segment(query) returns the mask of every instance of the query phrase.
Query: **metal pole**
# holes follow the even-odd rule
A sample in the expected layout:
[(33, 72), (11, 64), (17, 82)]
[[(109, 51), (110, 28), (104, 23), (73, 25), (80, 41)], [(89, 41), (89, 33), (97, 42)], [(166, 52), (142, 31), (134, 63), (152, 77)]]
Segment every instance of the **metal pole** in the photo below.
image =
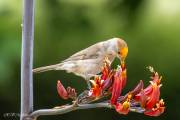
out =
[[(21, 66), (21, 114), (20, 119), (22, 120), (26, 120), (26, 119), (28, 116), (33, 110), (33, 79), (32, 75), (33, 57), (33, 50), (34, 32), (34, 0), (23, 0), (23, 15), (22, 34), (22, 41)], [(28, 118), (28, 120), (33, 120), (30, 118)]]

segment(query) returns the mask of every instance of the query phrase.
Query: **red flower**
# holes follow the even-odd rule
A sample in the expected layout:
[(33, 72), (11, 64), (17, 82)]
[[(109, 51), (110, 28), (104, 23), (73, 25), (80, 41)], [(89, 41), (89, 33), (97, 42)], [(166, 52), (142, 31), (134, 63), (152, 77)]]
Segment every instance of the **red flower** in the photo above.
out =
[(68, 99), (68, 94), (66, 90), (60, 81), (59, 79), (57, 82), (57, 90), (60, 97), (64, 99)]
[(139, 93), (140, 93), (144, 86), (144, 84), (142, 80), (141, 79), (134, 89), (130, 92), (133, 96), (138, 94)]
[(162, 114), (164, 112), (165, 108), (163, 100), (159, 100), (160, 96), (160, 92), (161, 82), (162, 77), (159, 77), (158, 73), (154, 71), (153, 67), (148, 67), (152, 74), (151, 80), (149, 85), (144, 89), (144, 84), (142, 80), (141, 80), (135, 88), (123, 96), (121, 94), (123, 88), (125, 87), (127, 79), (126, 68), (124, 61), (121, 62), (121, 66), (120, 66), (115, 70), (111, 69), (109, 60), (106, 58), (104, 62), (104, 65), (102, 69), (101, 75), (94, 76), (94, 80), (89, 80), (92, 84), (92, 88), (90, 90), (86, 90), (77, 97), (76, 98), (77, 95), (74, 89), (70, 87), (64, 88), (64, 87), (59, 80), (57, 83), (57, 89), (58, 93), (61, 98), (66, 99), (70, 98), (74, 100), (78, 101), (78, 104), (88, 104), (97, 100), (111, 94), (111, 98), (110, 102), (111, 104), (119, 114), (123, 114), (125, 115), (129, 113), (129, 111), (132, 111), (140, 113), (144, 113), (145, 115), (152, 116), (158, 116)]
[(106, 80), (111, 70), (110, 67), (110, 62), (107, 57), (106, 57), (104, 61), (104, 66), (103, 64), (102, 71), (101, 80)]
[(66, 99), (71, 98), (72, 99), (76, 99), (77, 94), (74, 88), (68, 87), (67, 88), (66, 90), (60, 81), (59, 79), (57, 82), (57, 89), (58, 93), (61, 98)]
[(122, 70), (120, 66), (116, 72), (114, 76), (114, 80), (112, 88), (112, 93), (111, 102), (112, 104), (116, 104), (117, 102), (118, 97), (120, 97), (122, 89), (123, 89), (126, 83), (126, 78), (127, 80), (126, 73), (126, 69)]
[(89, 92), (89, 96), (96, 97), (96, 98), (103, 95), (103, 93), (107, 90), (109, 91), (107, 92), (112, 92), (111, 103), (115, 105), (117, 102), (118, 96), (119, 98), (122, 90), (125, 86), (127, 77), (126, 76), (126, 70), (124, 62), (121, 66), (118, 67), (116, 71), (110, 69), (110, 64), (106, 58), (105, 61), (104, 65), (102, 69), (102, 73), (101, 77), (97, 76), (96, 75), (94, 80), (90, 80), (91, 84), (92, 82), (92, 87), (90, 91)]
[(90, 80), (91, 84), (92, 82), (92, 87), (90, 91), (90, 96), (96, 97), (100, 97), (98, 96), (102, 95), (102, 84), (103, 80), (100, 80), (102, 79), (98, 76), (95, 76), (95, 80)]
[(102, 89), (103, 91), (109, 89), (107, 90), (111, 91), (114, 75), (114, 71), (112, 69), (105, 80), (103, 80), (102, 85)]
[(121, 103), (117, 103), (116, 108), (115, 108), (118, 113), (120, 114), (124, 114), (124, 115), (128, 114), (130, 106), (130, 103), (126, 101), (122, 104)]
[(157, 83), (151, 82), (152, 88), (152, 93), (148, 96), (149, 98), (147, 102), (145, 107), (147, 108), (145, 109), (152, 109), (159, 100), (160, 94), (160, 86), (162, 85), (157, 85)]
[[(150, 71), (153, 72), (153, 76), (151, 77), (152, 81), (151, 83), (155, 83), (157, 84), (158, 87), (159, 85), (162, 86), (160, 84), (162, 77), (159, 77), (158, 73), (156, 71), (155, 73), (152, 67), (149, 67)], [(149, 85), (149, 86), (145, 88), (143, 92), (144, 92), (144, 95), (148, 96), (152, 93), (153, 89), (153, 88), (152, 84)], [(141, 93), (140, 93), (136, 95), (135, 94), (135, 99), (138, 100), (140, 99)]]
[(132, 94), (129, 94), (126, 100), (127, 101), (125, 101), (122, 103), (117, 103), (115, 107), (116, 111), (120, 114), (124, 114), (124, 115), (128, 114), (128, 113), (130, 110), (130, 100), (132, 96), (130, 95)]
[(151, 109), (152, 110), (148, 110), (144, 112), (145, 115), (152, 116), (157, 116), (161, 115), (164, 111), (165, 109), (163, 99), (161, 99), (157, 104), (156, 102), (156, 107)]
[(93, 97), (97, 97), (102, 96), (103, 92), (104, 91), (110, 88), (112, 84), (113, 74), (114, 76), (114, 71), (110, 69), (110, 62), (107, 57), (106, 59), (105, 57), (104, 64), (104, 65), (102, 69), (102, 75), (98, 76), (99, 75), (95, 76), (94, 80), (90, 80), (91, 84), (92, 82), (92, 87), (89, 92), (89, 95)]
[(164, 108), (165, 109), (163, 100), (159, 100), (160, 94), (160, 88), (162, 85), (160, 84), (162, 77), (159, 77), (158, 73), (154, 71), (152, 67), (149, 67), (150, 70), (153, 74), (152, 78), (151, 76), (152, 81), (150, 81), (150, 85), (143, 90), (141, 90), (141, 92), (136, 95), (135, 96), (134, 98), (135, 100), (140, 102), (142, 108), (145, 108), (145, 112), (144, 113), (145, 115), (154, 116), (158, 116), (164, 112)]

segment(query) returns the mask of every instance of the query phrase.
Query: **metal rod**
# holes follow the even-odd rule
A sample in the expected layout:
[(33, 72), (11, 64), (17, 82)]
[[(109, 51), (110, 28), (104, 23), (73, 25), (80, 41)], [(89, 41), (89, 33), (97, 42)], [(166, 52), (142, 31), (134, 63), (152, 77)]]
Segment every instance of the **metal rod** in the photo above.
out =
[[(21, 63), (21, 115), (20, 119), (22, 120), (26, 120), (27, 116), (33, 111), (33, 79), (32, 75), (33, 57), (33, 50), (34, 32), (34, 0), (23, 0), (23, 15), (22, 34), (22, 40)], [(32, 118), (28, 119), (31, 120), (31, 119)]]

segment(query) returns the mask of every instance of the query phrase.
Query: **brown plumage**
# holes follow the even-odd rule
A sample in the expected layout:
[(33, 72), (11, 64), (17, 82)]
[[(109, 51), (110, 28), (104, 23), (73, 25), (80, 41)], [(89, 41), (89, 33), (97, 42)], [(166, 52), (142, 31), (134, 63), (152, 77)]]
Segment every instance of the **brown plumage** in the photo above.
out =
[(108, 40), (100, 42), (99, 42), (74, 54), (68, 58), (61, 62), (57, 64), (43, 67), (38, 67), (40, 68), (33, 69), (33, 72), (38, 73), (47, 71), (52, 70), (66, 70), (67, 72), (71, 72), (77, 75), (82, 77), (86, 80), (87, 80), (91, 79), (89, 78), (97, 74), (101, 71), (101, 67), (103, 66), (103, 61), (105, 57), (108, 57), (109, 61), (112, 62), (113, 62), (114, 58), (117, 57), (122, 61), (126, 58), (128, 51), (128, 47), (125, 41), (119, 38), (113, 38)]

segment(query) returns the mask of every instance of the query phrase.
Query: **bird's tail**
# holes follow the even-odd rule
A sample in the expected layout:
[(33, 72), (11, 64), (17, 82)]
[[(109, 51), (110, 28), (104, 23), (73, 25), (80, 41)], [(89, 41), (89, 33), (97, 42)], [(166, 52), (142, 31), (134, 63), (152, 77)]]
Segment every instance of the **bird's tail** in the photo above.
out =
[(51, 65), (37, 68), (33, 69), (33, 73), (39, 73), (48, 71), (53, 70), (57, 70), (57, 68), (58, 68), (62, 65), (60, 64), (54, 64), (56, 65)]

